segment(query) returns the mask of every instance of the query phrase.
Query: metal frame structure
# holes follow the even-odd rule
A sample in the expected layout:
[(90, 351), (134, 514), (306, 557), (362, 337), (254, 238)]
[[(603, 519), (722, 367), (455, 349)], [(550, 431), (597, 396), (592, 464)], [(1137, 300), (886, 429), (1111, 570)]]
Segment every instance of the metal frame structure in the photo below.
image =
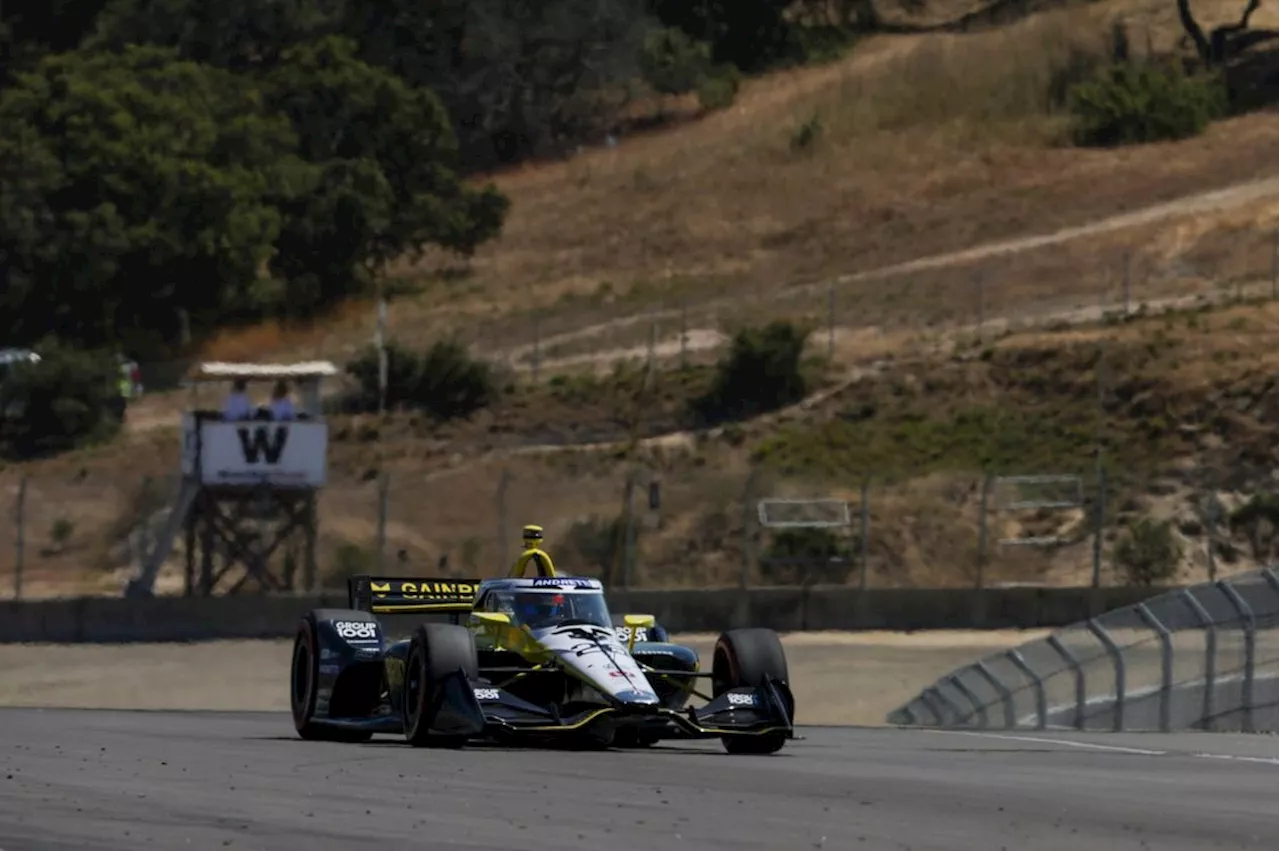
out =
[(197, 459), (193, 468), (184, 472), (181, 488), (165, 530), (143, 564), (142, 570), (127, 590), (127, 596), (149, 596), (160, 569), (181, 533), (185, 544), (185, 595), (240, 594), (252, 582), (261, 593), (315, 588), (317, 576), (316, 550), (319, 522), (317, 502), (318, 487), (304, 483), (289, 485), (264, 481), (210, 483), (202, 477), (201, 421), (222, 420), (217, 413), (198, 409), (199, 390), (203, 385), (243, 379), (247, 382), (293, 381), (300, 390), (299, 415), (312, 422), (322, 422), (321, 380), (339, 374), (335, 365), (326, 361), (294, 364), (200, 363), (188, 374), (187, 384), (192, 394), (191, 410), (196, 446), (187, 448)]
[[(756, 501), (756, 512), (759, 525), (761, 529), (836, 529), (845, 530), (841, 537), (851, 540), (854, 524), (850, 502), (844, 499), (826, 498), (763, 498)], [(867, 529), (869, 521), (868, 511), (867, 484), (863, 484), (859, 504), (859, 551), (856, 558), (860, 568), (860, 587), (865, 587), (867, 563)], [(810, 568), (827, 562), (807, 557), (797, 557), (785, 559), (759, 559), (762, 565), (789, 567)], [(778, 506), (785, 518), (770, 517), (769, 508)], [(801, 516), (785, 519), (787, 508), (794, 510), (798, 509)], [(849, 561), (851, 568), (854, 563), (852, 557)]]
[[(1196, 729), (1275, 733), (1280, 656), (1277, 634), (1280, 605), (1275, 565), (1175, 591), (1074, 624), (1042, 639), (990, 656), (952, 671), (887, 716), (888, 723), (901, 725), (1000, 729), (1155, 730)], [(1158, 670), (1158, 686), (1131, 687), (1135, 675)], [(1236, 663), (1222, 670), (1223, 646), (1238, 648)], [(1199, 661), (1199, 672), (1188, 676), (1186, 662)]]
[[(1024, 511), (1064, 510), (1085, 507), (1083, 479), (1080, 475), (1056, 474), (1038, 475), (1015, 475), (994, 477), (996, 495), (995, 510), (996, 514)], [(1055, 484), (1074, 486), (1074, 499), (1033, 499), (1019, 498), (1009, 502), (1002, 501), (1001, 496), (1006, 486), (1014, 486), (1020, 490), (1029, 486), (1042, 486)], [(1034, 536), (1022, 538), (1002, 538), (997, 540), (997, 546), (1056, 546), (1065, 542), (1060, 536)]]

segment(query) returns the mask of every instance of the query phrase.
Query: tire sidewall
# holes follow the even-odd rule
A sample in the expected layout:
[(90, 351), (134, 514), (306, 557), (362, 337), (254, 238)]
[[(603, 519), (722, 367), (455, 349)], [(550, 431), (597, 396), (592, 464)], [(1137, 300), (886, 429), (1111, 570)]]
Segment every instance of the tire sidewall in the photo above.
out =
[[(318, 662), (314, 629), (311, 623), (305, 619), (300, 625), (295, 638), (290, 677), (290, 694), (291, 708), (295, 728), (300, 732), (309, 724), (315, 711), (318, 693)], [(305, 664), (306, 686), (301, 701), (297, 693), (297, 685), (298, 669), (300, 664)]]
[[(406, 736), (412, 739), (418, 736), (421, 728), (429, 725), (429, 719), (424, 719), (427, 697), (430, 691), (430, 683), (428, 682), (427, 651), (425, 644), (416, 639), (411, 644), (406, 660), (405, 687), (402, 703), (403, 724)], [(417, 694), (411, 694), (409, 684), (415, 678), (417, 682)]]

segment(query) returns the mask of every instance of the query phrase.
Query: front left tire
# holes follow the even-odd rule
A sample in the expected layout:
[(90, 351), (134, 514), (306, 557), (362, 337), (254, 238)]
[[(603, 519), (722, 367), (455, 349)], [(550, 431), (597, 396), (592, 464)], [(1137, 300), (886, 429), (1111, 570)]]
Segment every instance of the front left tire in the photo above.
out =
[(290, 693), (291, 711), (295, 728), (299, 736), (306, 740), (351, 743), (367, 742), (373, 737), (371, 732), (334, 728), (317, 722), (314, 718), (318, 696), (319, 682), (319, 648), (318, 623), (326, 619), (323, 612), (312, 611), (304, 615), (299, 624), (294, 643), (290, 679)]
[(477, 680), (479, 673), (478, 658), (472, 634), (465, 627), (451, 624), (428, 623), (420, 625), (412, 635), (406, 661), (403, 701), (403, 726), (406, 740), (415, 747), (460, 748), (466, 743), (467, 736), (433, 734), (432, 727), (439, 708), (436, 698), (442, 681), (461, 670), (470, 682)]

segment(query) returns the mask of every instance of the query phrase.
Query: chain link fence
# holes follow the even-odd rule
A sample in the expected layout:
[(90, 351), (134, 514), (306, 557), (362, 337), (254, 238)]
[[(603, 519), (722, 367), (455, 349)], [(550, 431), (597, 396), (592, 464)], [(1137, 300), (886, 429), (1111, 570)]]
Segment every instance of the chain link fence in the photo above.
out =
[(1159, 595), (1136, 605), (1105, 613), (1013, 649), (997, 653), (949, 673), (886, 718), (895, 725), (986, 729), (1169, 730), (1277, 731), (1277, 676), (1280, 671), (1280, 645), (1277, 640), (1277, 577), (1274, 566)]
[[(473, 460), (429, 473), (384, 472), (333, 475), (318, 495), (317, 568), (321, 585), (340, 588), (350, 574), (387, 571), (452, 576), (491, 575), (505, 570), (518, 553), (520, 525), (536, 521), (547, 529), (547, 545), (561, 569), (602, 578), (613, 587), (660, 588), (840, 585), (869, 588), (989, 588), (1015, 585), (1090, 586), (1196, 583), (1270, 563), (1276, 558), (1277, 528), (1275, 480), (1267, 479), (1258, 491), (1220, 491), (1215, 470), (1188, 471), (1172, 497), (1170, 481), (1110, 475), (1099, 483), (1087, 475), (1055, 474), (1008, 476), (958, 472), (905, 480), (871, 476), (819, 486), (761, 465), (711, 463), (696, 457), (620, 467), (589, 453), (560, 453), (515, 466), (510, 459)], [(30, 479), (0, 472), (0, 585), (11, 598), (119, 594), (160, 539), (180, 489), (177, 474), (122, 478), (79, 471)], [(180, 533), (158, 579), (158, 593), (182, 593), (185, 538)]]

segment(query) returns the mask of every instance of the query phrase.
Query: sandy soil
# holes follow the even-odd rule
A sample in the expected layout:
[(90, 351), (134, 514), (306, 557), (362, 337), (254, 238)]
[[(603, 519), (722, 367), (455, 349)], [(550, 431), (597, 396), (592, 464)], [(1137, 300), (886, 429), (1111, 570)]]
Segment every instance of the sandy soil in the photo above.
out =
[[(0, 706), (47, 706), (131, 709), (288, 710), (289, 641), (228, 641), (188, 644), (90, 645), (0, 645)], [(784, 636), (797, 704), (798, 723), (883, 725), (885, 715), (951, 669), (992, 652), (1043, 636), (1045, 631), (939, 632), (918, 633), (804, 633)], [(714, 635), (699, 634), (678, 637), (699, 651), (708, 665)]]

